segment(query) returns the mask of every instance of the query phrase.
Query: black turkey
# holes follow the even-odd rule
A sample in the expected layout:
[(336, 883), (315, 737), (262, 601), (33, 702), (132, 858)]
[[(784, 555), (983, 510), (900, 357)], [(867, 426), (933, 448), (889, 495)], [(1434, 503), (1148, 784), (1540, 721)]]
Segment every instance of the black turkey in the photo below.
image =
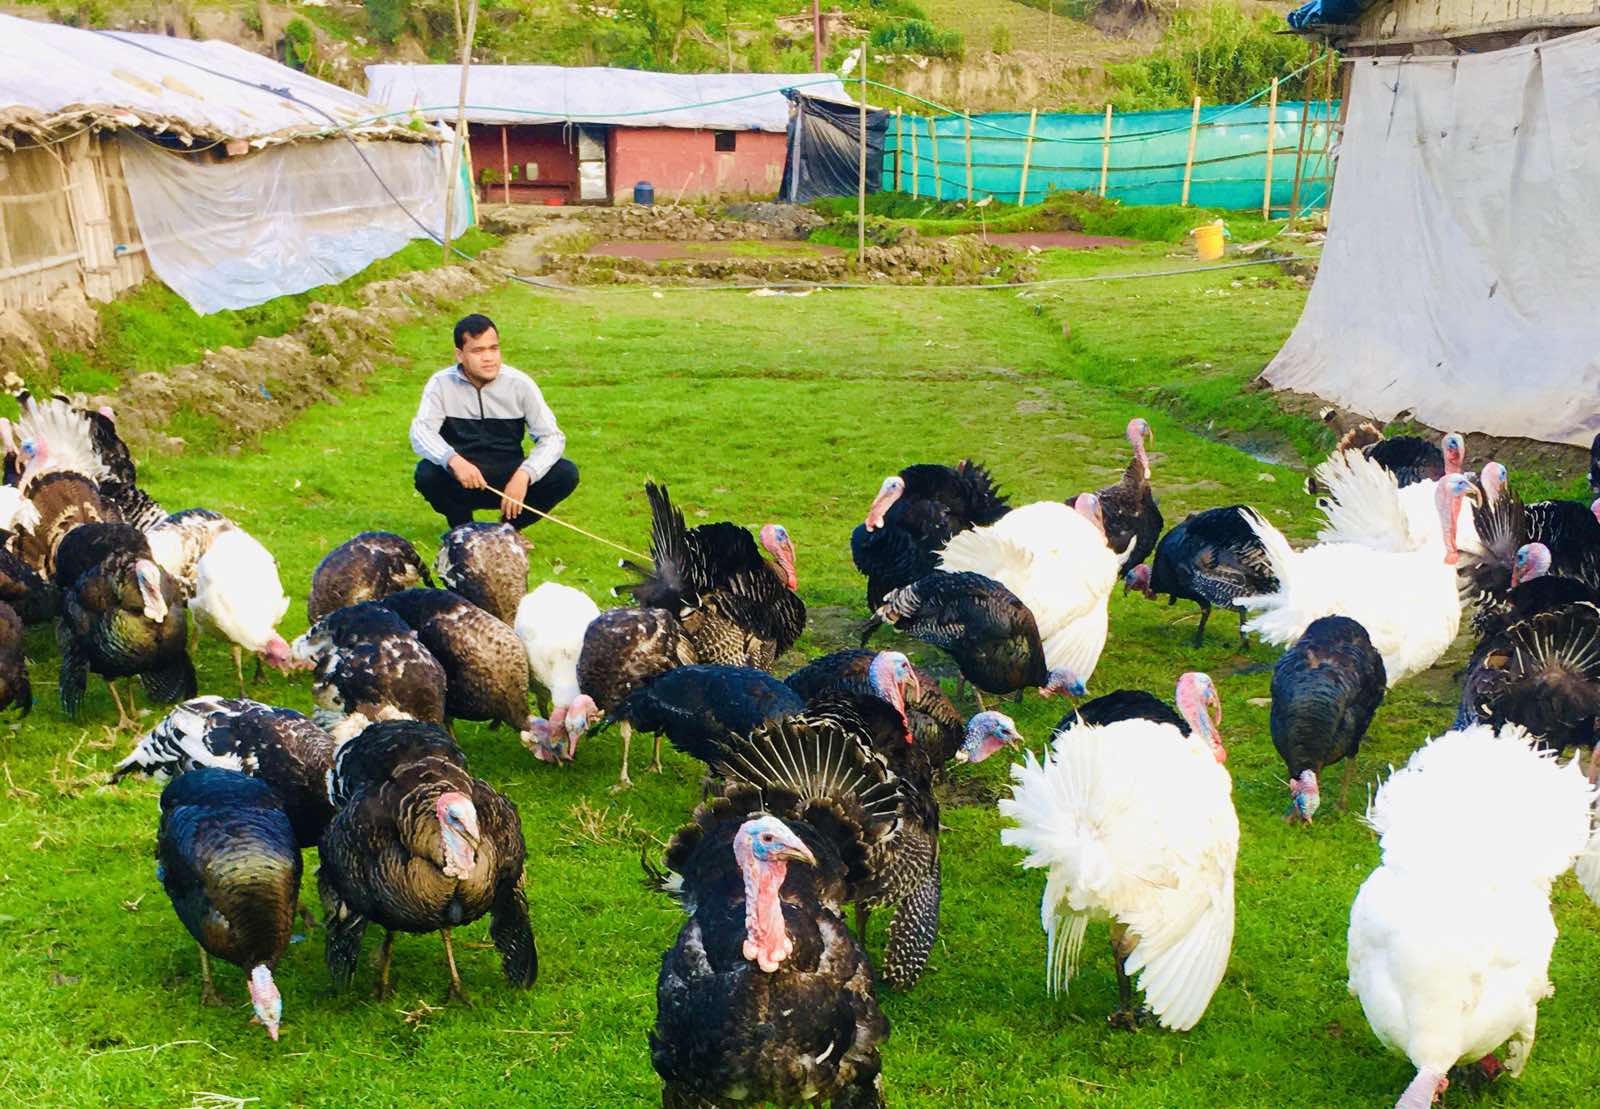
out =
[(688, 665), (668, 670), (625, 697), (612, 712), (609, 718), (630, 723), (635, 730), (666, 737), (675, 749), (708, 764), (719, 762), (726, 755), (730, 738), (748, 733), (767, 721), (802, 712), (806, 703), (790, 687), (764, 671), (752, 668), (714, 665)]
[[(576, 670), (582, 697), (574, 701), (567, 717), (567, 727), (580, 731), (590, 721), (579, 701), (586, 696), (600, 713), (611, 713), (630, 694), (674, 667), (698, 663), (698, 656), (676, 617), (662, 609), (628, 607), (608, 610), (590, 622), (585, 630)], [(628, 765), (632, 725), (624, 719), (619, 728), (622, 740), (621, 766), (616, 791), (632, 786)], [(659, 741), (650, 769), (660, 772)]]
[(1160, 724), (1171, 724), (1186, 736), (1190, 734), (1190, 727), (1186, 719), (1166, 702), (1144, 690), (1117, 690), (1089, 700), (1076, 707), (1061, 718), (1054, 730), (1054, 734), (1082, 725), (1104, 726), (1115, 722), (1132, 719), (1141, 719)]
[(328, 727), (354, 712), (375, 720), (386, 707), (419, 720), (443, 724), (446, 712), (447, 682), (445, 671), (411, 627), (394, 611), (376, 602), (363, 602), (333, 611), (316, 622), (291, 645), (292, 656), (300, 666), (313, 670), (313, 696), (317, 707), (312, 719)]
[(394, 933), (442, 933), (453, 997), (467, 1001), (453, 953), (451, 931), (489, 914), (489, 935), (500, 954), (504, 975), (514, 986), (530, 987), (537, 977), (537, 956), (524, 890), (525, 847), (517, 810), (509, 800), (468, 772), (465, 756), (440, 727), (415, 721), (375, 723), (339, 748), (329, 778), (329, 798), (339, 807), (320, 844), (318, 884), (327, 926), (326, 961), (336, 988), (345, 989), (354, 974), (365, 930), (371, 923), (387, 929), (379, 960), (377, 997), (387, 997)]
[(1045, 697), (1060, 693), (1078, 696), (1084, 692), (1083, 682), (1067, 670), (1049, 671), (1035, 618), (1026, 605), (1001, 583), (977, 573), (936, 571), (887, 595), (862, 634), (863, 644), (877, 627), (887, 623), (918, 640), (944, 650), (956, 662), (963, 676), (979, 690), (1006, 695), (1033, 686)]
[(1331, 764), (1345, 759), (1346, 766), (1339, 801), (1344, 808), (1359, 746), (1387, 689), (1385, 663), (1361, 623), (1340, 615), (1315, 619), (1298, 640), (1275, 664), (1271, 686), (1270, 726), (1274, 745), (1287, 766), (1291, 803), (1285, 819), (1310, 824), (1320, 804), (1319, 775)]
[(1503, 464), (1491, 461), (1481, 467), (1482, 502), (1472, 510), (1478, 543), (1463, 550), (1457, 568), (1463, 595), (1475, 603), (1474, 625), (1485, 634), (1506, 611), (1519, 551), (1530, 543), (1541, 543), (1549, 554), (1548, 573), (1600, 589), (1600, 524), (1591, 511), (1576, 502), (1561, 501), (1524, 504), (1510, 487)]
[(19, 709), (19, 717), (25, 717), (32, 711), (33, 699), (25, 650), (23, 621), (9, 604), (0, 600), (0, 710), (14, 706)]
[[(681, 512), (672, 505), (666, 487), (647, 483), (645, 489), (652, 511), (651, 556), (655, 567), (648, 571), (625, 560), (621, 565), (641, 575), (642, 580), (624, 587), (641, 606), (663, 609), (677, 616), (700, 661), (771, 670), (775, 661), (793, 645), (805, 627), (806, 608), (796, 593), (795, 548), (784, 527), (769, 523), (761, 529), (760, 548), (746, 529), (725, 521), (688, 528)], [(762, 548), (773, 556), (771, 564), (762, 557)]]
[[(1596, 719), (1600, 716), (1600, 606), (1587, 602), (1576, 602), (1551, 611), (1540, 612), (1510, 626), (1481, 645), (1464, 685), (1457, 724), (1519, 724), (1546, 746), (1559, 750), (1572, 746), (1595, 748)], [(1594, 781), (1600, 768), (1600, 759), (1591, 758), (1590, 777)]]
[[(943, 692), (933, 674), (905, 660), (913, 680), (899, 684), (905, 712), (915, 743), (927, 751), (938, 766), (954, 758), (965, 738), (967, 721)], [(878, 652), (862, 649), (844, 649), (816, 659), (787, 676), (784, 681), (808, 703), (827, 693), (839, 693), (857, 696), (882, 696), (886, 685), (884, 670), (893, 671), (896, 663), (878, 661), (881, 656), (904, 658), (899, 652)]]
[[(1446, 474), (1460, 472), (1465, 454), (1464, 439), (1457, 433), (1448, 433), (1437, 442), (1416, 436), (1384, 437), (1381, 429), (1370, 423), (1363, 423), (1341, 437), (1334, 451), (1357, 450), (1393, 475), (1401, 488), (1424, 481), (1437, 480)], [(1313, 475), (1306, 479), (1306, 491), (1316, 496), (1327, 492), (1316, 480)]]
[(1154, 433), (1144, 418), (1133, 418), (1126, 427), (1126, 436), (1135, 452), (1119, 483), (1098, 491), (1107, 544), (1119, 556), (1121, 569), (1125, 571), (1144, 562), (1155, 548), (1164, 523), (1150, 485), (1151, 469), (1145, 443), (1146, 437), (1153, 445)]
[(935, 464), (914, 464), (884, 480), (862, 524), (857, 526), (851, 537), (852, 558), (858, 570), (867, 578), (867, 608), (875, 610), (889, 591), (907, 585), (938, 568), (938, 554), (953, 535), (972, 528), (992, 524), (1011, 508), (984, 465), (965, 459), (954, 467)]
[(289, 946), (303, 865), (294, 831), (279, 795), (263, 781), (226, 769), (207, 767), (182, 773), (163, 790), (156, 850), (157, 875), (183, 924), (200, 947), (204, 1002), (222, 1004), (214, 989), (208, 955), (230, 962), (247, 971), (254, 1018), (277, 1041), (283, 1001), (271, 974)]
[(510, 625), (449, 590), (418, 588), (391, 594), (378, 603), (399, 615), (416, 633), (423, 646), (437, 660), (445, 675), (445, 713), (447, 718), (504, 723), (517, 731), (525, 744), (532, 742), (528, 659), (522, 645)]
[(410, 542), (401, 536), (389, 532), (369, 531), (359, 534), (333, 550), (322, 559), (314, 572), (307, 602), (308, 623), (314, 623), (330, 612), (365, 601), (377, 601), (390, 594), (421, 585), (433, 585), (425, 564)]
[(1249, 647), (1243, 627), (1247, 614), (1236, 603), (1239, 597), (1272, 594), (1280, 588), (1263, 545), (1248, 522), (1246, 505), (1210, 509), (1190, 515), (1160, 538), (1152, 566), (1136, 566), (1127, 574), (1124, 592), (1137, 589), (1152, 600), (1165, 593), (1173, 605), (1179, 598), (1198, 602), (1202, 614), (1192, 643), (1196, 648), (1204, 643), (1204, 629), (1214, 606), (1231, 609), (1240, 615), (1240, 649)]
[(280, 795), (300, 848), (316, 847), (334, 812), (327, 793), (326, 777), (333, 764), (335, 738), (298, 712), (245, 699), (208, 696), (181, 703), (156, 725), (115, 768), (110, 779), (114, 783), (133, 773), (170, 778), (199, 767), (219, 767), (262, 779)]
[(1591, 493), (1600, 497), (1600, 434), (1597, 434), (1591, 444), (1588, 477), (1588, 482)]
[(527, 592), (529, 564), (527, 550), (517, 529), (504, 522), (470, 522), (452, 529), (443, 536), (432, 569), (443, 585), (509, 625), (515, 624), (518, 606)]

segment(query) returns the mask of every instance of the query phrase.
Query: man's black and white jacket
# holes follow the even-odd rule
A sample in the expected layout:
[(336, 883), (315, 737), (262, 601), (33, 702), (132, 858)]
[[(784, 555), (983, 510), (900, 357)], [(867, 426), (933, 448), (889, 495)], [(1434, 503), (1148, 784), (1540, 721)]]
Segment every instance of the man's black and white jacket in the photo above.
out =
[[(458, 452), (483, 470), (506, 471), (519, 466), (538, 482), (563, 455), (566, 439), (536, 384), (527, 374), (503, 364), (496, 378), (480, 390), (469, 380), (458, 364), (435, 373), (426, 384), (417, 414), (410, 427), (410, 444), (419, 456), (444, 468)], [(523, 457), (523, 432), (535, 439), (533, 450)]]

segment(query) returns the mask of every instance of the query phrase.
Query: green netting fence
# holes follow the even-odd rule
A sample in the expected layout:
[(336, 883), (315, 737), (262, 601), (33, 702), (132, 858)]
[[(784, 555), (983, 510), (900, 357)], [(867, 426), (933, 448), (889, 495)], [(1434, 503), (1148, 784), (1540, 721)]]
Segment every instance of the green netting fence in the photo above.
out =
[(889, 122), (885, 143), (883, 188), (943, 200), (994, 198), (1009, 202), (1034, 203), (1052, 191), (1075, 190), (1101, 193), (1129, 204), (1180, 204), (1186, 199), (1191, 205), (1224, 209), (1260, 209), (1266, 192), (1269, 144), (1272, 152), (1270, 202), (1273, 215), (1288, 215), (1291, 204), (1298, 204), (1299, 214), (1325, 205), (1329, 187), (1329, 147), (1338, 118), (1339, 101), (1282, 101), (1274, 108), (1258, 102), (1191, 109), (1105, 115), (1002, 113), (930, 116), (899, 114)]

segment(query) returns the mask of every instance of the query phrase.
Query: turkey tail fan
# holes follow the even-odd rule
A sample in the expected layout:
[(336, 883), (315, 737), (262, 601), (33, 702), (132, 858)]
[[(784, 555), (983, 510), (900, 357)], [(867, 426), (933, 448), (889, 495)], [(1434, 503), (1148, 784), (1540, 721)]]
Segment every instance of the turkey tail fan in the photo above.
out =
[(99, 488), (102, 500), (122, 521), (142, 530), (147, 530), (168, 517), (166, 510), (136, 485), (112, 480), (101, 481)]
[(1555, 611), (1537, 614), (1512, 626), (1493, 642), (1466, 684), (1472, 699), (1466, 709), (1484, 723), (1515, 723), (1560, 748), (1571, 742), (1593, 741), (1594, 718), (1600, 715), (1600, 609), (1588, 602), (1578, 602)]
[(1485, 497), (1484, 503), (1471, 505), (1479, 549), (1465, 548), (1456, 566), (1462, 598), (1477, 599), (1480, 605), (1510, 589), (1510, 576), (1518, 549), (1529, 540), (1529, 523), (1525, 505), (1510, 487), (1502, 487), (1491, 505)]
[(525, 892), (523, 875), (519, 873), (515, 880), (503, 879), (498, 883), (490, 913), (489, 936), (501, 955), (503, 972), (508, 981), (517, 986), (525, 988), (535, 984), (538, 971), (536, 942), (532, 932)]
[(147, 694), (154, 703), (167, 704), (194, 698), (198, 692), (196, 674), (192, 661), (185, 652), (169, 663), (157, 669), (144, 671), (139, 674), (140, 680)]
[(57, 642), (60, 655), (60, 666), (58, 690), (60, 701), (64, 714), (70, 719), (77, 720), (87, 688), (88, 662), (64, 620), (57, 620)]
[(227, 766), (231, 769), (242, 770), (241, 766), (215, 761), (217, 755), (205, 743), (204, 734), (210, 708), (217, 702), (214, 698), (203, 708), (200, 701), (187, 702), (178, 706), (146, 733), (130, 754), (118, 763), (111, 774), (110, 781), (114, 785), (130, 774), (178, 776), (186, 764)]
[[(1253, 507), (1245, 506), (1237, 510), (1261, 544), (1267, 568), (1278, 583), (1278, 594), (1285, 594), (1289, 591), (1294, 553), (1285, 536)], [(1238, 597), (1237, 603), (1245, 607), (1260, 607), (1264, 597)]]
[(89, 419), (62, 400), (51, 398), (41, 403), (25, 392), (18, 396), (21, 407), (18, 422), (20, 437), (45, 444), (48, 451), (46, 466), (52, 471), (66, 470), (81, 474), (97, 482), (111, 475), (96, 450)]
[(641, 571), (644, 580), (626, 588), (643, 604), (675, 611), (690, 600), (694, 591), (691, 564), (693, 556), (686, 523), (681, 511), (673, 506), (666, 486), (647, 481), (644, 488), (651, 511), (651, 557), (654, 564), (654, 571)]
[(968, 513), (974, 524), (984, 526), (992, 523), (1010, 509), (1007, 498), (984, 465), (969, 459), (964, 459), (955, 468), (968, 504)]
[(1398, 493), (1399, 485), (1393, 473), (1356, 451), (1343, 451), (1332, 455), (1317, 467), (1318, 481), (1330, 491), (1330, 497), (1318, 502), (1328, 523), (1318, 532), (1318, 540), (1327, 543), (1351, 542), (1377, 550), (1406, 550), (1415, 546)]

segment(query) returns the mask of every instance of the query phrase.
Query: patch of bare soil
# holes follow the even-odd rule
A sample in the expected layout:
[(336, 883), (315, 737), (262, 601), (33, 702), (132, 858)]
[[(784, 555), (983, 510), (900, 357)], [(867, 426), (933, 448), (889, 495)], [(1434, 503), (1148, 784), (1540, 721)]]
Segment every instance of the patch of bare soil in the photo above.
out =
[(1041, 249), (1053, 248), (1079, 250), (1113, 246), (1127, 246), (1138, 245), (1135, 240), (1110, 236), (1092, 235), (1068, 231), (1044, 232), (989, 233), (986, 238), (991, 242), (1022, 248), (1034, 247)]
[[(595, 244), (586, 251), (593, 255), (654, 261), (697, 259), (707, 260), (732, 258), (741, 256), (732, 245), (710, 245), (697, 249), (698, 244), (642, 240), (638, 241), (608, 241)], [(775, 242), (766, 244), (769, 251), (801, 257), (832, 255), (845, 253), (839, 248), (823, 244)]]

